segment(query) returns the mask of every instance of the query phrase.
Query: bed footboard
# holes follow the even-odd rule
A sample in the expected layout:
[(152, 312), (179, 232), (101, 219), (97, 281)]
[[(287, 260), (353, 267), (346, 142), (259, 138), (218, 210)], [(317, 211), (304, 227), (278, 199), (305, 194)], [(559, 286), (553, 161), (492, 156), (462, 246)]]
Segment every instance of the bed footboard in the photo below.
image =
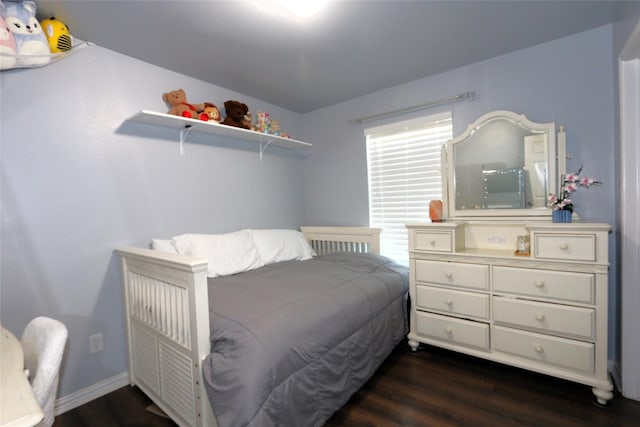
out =
[(122, 263), (129, 358), (129, 382), (143, 391), (180, 426), (218, 426), (210, 406), (202, 379), (201, 361), (209, 353), (209, 310), (207, 284), (207, 259), (173, 255), (147, 249), (129, 247), (116, 250), (122, 259)]

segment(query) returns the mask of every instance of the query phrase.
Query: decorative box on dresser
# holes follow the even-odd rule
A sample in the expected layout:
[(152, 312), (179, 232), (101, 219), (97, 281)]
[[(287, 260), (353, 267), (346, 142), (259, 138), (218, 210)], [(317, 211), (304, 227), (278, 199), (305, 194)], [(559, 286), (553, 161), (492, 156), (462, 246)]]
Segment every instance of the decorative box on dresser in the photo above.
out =
[[(608, 224), (576, 222), (560, 224), (538, 221), (494, 220), (454, 220), (442, 222), (408, 224), (410, 265), (410, 294), (412, 302), (409, 344), (415, 351), (421, 342), (592, 386), (597, 401), (604, 406), (612, 397), (613, 386), (607, 372), (608, 292)], [(530, 236), (530, 253), (516, 253), (518, 236)]]

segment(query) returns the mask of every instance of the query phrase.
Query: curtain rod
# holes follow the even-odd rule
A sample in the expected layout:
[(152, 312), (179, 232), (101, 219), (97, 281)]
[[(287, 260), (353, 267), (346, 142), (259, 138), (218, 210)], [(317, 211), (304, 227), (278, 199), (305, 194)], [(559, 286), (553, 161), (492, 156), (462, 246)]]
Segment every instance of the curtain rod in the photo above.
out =
[(349, 120), (348, 123), (361, 123), (387, 117), (434, 107), (435, 106), (449, 103), (475, 97), (475, 91), (469, 91), (447, 98), (445, 98), (423, 104), (378, 114), (355, 119)]

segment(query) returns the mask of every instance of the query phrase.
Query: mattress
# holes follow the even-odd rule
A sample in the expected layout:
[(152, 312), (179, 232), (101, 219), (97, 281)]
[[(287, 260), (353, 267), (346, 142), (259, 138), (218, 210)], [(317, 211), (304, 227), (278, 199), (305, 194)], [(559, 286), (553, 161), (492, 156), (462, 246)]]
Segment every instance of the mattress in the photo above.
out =
[(211, 354), (204, 359), (203, 368), (206, 389), (220, 427), (245, 426), (320, 426), (360, 388), (407, 333), (407, 318), (408, 270), (379, 255), (338, 253), (317, 257), (310, 260), (281, 262), (236, 275), (209, 279), (211, 338)]

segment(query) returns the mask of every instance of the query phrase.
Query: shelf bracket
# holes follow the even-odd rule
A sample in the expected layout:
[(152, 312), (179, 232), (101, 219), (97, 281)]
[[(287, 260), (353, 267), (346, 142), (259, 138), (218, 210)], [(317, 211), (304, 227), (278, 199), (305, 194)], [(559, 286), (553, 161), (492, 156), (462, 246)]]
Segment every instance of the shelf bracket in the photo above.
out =
[(189, 125), (186, 125), (185, 128), (180, 130), (180, 154), (183, 155), (184, 151), (184, 143), (186, 138), (193, 129), (193, 126)]
[(263, 155), (268, 146), (273, 142), (273, 138), (266, 143), (260, 142), (259, 148), (260, 152), (260, 162), (264, 161), (263, 160)]

